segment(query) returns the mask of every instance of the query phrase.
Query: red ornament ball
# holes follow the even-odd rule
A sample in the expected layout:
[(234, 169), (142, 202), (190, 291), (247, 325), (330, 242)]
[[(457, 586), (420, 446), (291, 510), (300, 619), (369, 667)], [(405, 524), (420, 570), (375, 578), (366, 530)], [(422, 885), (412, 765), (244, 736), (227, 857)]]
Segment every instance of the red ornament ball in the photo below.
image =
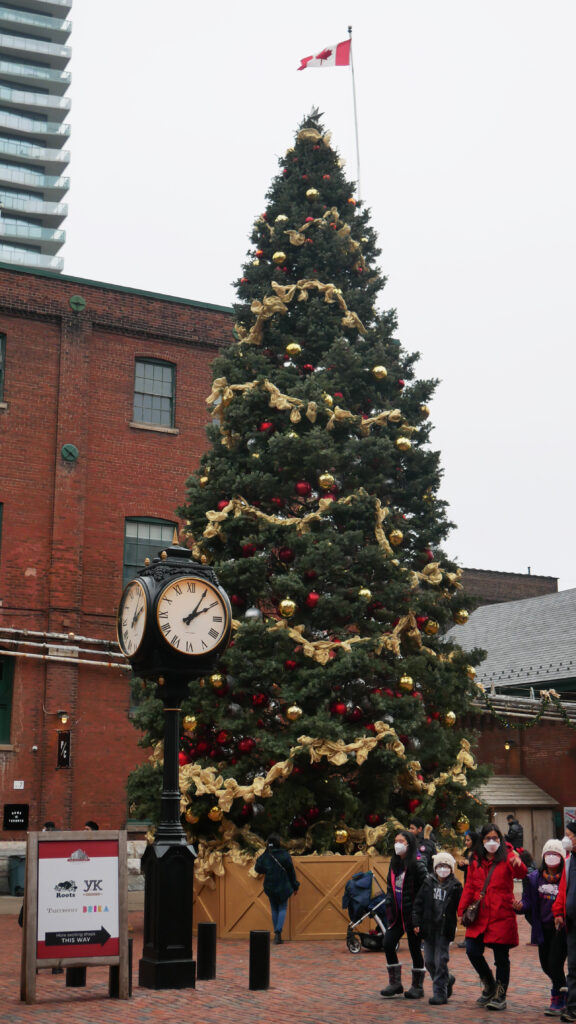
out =
[(313, 580), (317, 579), (318, 575), (317, 571), (313, 569), (309, 569), (304, 572), (303, 575), (306, 580)]
[(284, 503), (284, 499), (280, 497), (276, 496), (271, 498), (271, 504), (278, 508), (279, 508), (283, 507)]
[(274, 429), (274, 424), (270, 421), (263, 421), (258, 428), (261, 432), (270, 431)]
[(279, 560), (285, 563), (291, 563), (294, 559), (294, 551), (289, 548), (281, 548), (278, 553)]
[(317, 606), (320, 596), (317, 592), (312, 591), (306, 596), (305, 603), (308, 608), (313, 609)]
[(292, 659), (285, 659), (284, 666), (285, 670), (290, 671), (294, 671), (297, 667), (297, 662)]
[(244, 754), (249, 754), (255, 746), (255, 740), (250, 737), (245, 737), (240, 740), (237, 745), (238, 752)]
[(399, 389), (400, 389), (404, 388), (405, 384), (405, 382), (402, 378), (397, 381), (397, 385)]
[(247, 543), (242, 546), (241, 550), (243, 557), (251, 557), (255, 555), (257, 549), (255, 545), (251, 543)]
[(183, 751), (179, 751), (178, 757), (179, 765), (182, 766), (190, 763), (190, 758), (188, 754)]
[(220, 512), (221, 511), (225, 509), (229, 503), (229, 499), (223, 499), (217, 503), (217, 508)]
[(314, 222), (314, 218), (310, 216), (309, 216), (305, 218), (305, 222), (307, 223)]
[(303, 372), (308, 373), (312, 373), (315, 371), (315, 367), (311, 364), (307, 363), (308, 364), (304, 364), (302, 368)]
[(295, 486), (295, 490), (299, 497), (309, 497), (311, 493), (312, 489), (310, 482), (305, 481), (298, 481)]
[(240, 595), (232, 594), (230, 599), (232, 604), (236, 607), (243, 608), (246, 604), (246, 600)]
[(337, 702), (332, 705), (331, 710), (333, 714), (343, 715), (346, 714), (347, 707), (345, 702)]

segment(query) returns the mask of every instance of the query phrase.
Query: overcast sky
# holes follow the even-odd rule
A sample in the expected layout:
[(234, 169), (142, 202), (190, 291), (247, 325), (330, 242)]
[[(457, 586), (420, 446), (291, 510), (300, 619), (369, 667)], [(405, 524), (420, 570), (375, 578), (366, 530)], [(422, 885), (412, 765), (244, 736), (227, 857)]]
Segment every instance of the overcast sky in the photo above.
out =
[(175, 0), (73, 0), (70, 186), (64, 273), (226, 306), (234, 300), (231, 282), (239, 275), (253, 221), (265, 207), (265, 193), (302, 117), (317, 105), (352, 178), (357, 176), (351, 73), (345, 68), (297, 70), (301, 58), (344, 39), (352, 23), (361, 169), (361, 195), (370, 208), (382, 250), (380, 266), (389, 279), (380, 304), (398, 310), (399, 336), (408, 351), (420, 350), (419, 375), (441, 379), (432, 407), (433, 443), (442, 453), (445, 498), (456, 526), (447, 545), (451, 555), (468, 567), (558, 576), (560, 589), (576, 587), (576, 547), (574, 536), (576, 140), (574, 131), (576, 7), (574, 0), (333, 0), (294, 0), (286, 6), (258, 0), (214, 0), (209, 4)]

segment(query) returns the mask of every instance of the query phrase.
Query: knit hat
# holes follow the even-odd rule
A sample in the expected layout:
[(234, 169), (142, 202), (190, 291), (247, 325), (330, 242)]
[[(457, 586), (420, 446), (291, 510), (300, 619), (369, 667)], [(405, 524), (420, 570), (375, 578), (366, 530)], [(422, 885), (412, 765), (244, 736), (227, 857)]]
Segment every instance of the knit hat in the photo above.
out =
[(556, 839), (551, 839), (544, 844), (542, 852), (542, 856), (544, 857), (546, 853), (553, 853), (560, 854), (563, 858), (566, 856), (566, 852), (563, 847), (561, 841)]
[(454, 871), (455, 865), (454, 857), (447, 851), (441, 851), (433, 856), (433, 866), (434, 870), (441, 865), (449, 866), (452, 871)]

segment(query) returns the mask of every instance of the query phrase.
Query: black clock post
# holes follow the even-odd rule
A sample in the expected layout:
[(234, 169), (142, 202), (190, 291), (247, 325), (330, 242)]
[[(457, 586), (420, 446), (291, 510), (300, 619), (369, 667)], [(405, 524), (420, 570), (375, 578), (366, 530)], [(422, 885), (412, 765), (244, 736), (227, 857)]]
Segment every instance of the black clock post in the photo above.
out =
[(229, 641), (231, 629), (231, 608), (227, 595), (220, 587), (213, 569), (191, 561), (191, 551), (175, 543), (136, 575), (123, 591), (118, 613), (118, 640), (135, 673), (143, 678), (156, 681), (165, 716), (163, 781), (160, 821), (153, 844), (147, 847), (142, 860), (145, 879), (144, 936), (143, 954), (139, 964), (139, 986), (156, 989), (195, 987), (196, 966), (192, 956), (192, 913), (195, 852), (187, 841), (180, 814), (179, 766), (180, 706), (188, 691), (188, 682), (213, 669)]

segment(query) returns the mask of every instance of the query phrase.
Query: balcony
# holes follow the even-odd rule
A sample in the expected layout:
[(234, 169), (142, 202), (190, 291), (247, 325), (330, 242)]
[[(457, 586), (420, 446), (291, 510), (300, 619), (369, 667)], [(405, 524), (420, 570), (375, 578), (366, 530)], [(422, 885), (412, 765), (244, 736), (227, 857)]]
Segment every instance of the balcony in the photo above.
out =
[(0, 187), (0, 201), (4, 214), (17, 213), (26, 216), (39, 218), (45, 226), (56, 228), (64, 221), (68, 213), (68, 204), (47, 202), (39, 199), (33, 199), (17, 196), (12, 193), (6, 192)]
[(0, 160), (4, 159), (17, 164), (41, 164), (40, 170), (46, 174), (59, 176), (66, 167), (70, 160), (70, 154), (68, 150), (49, 149), (20, 140), (14, 141), (0, 137)]
[(13, 79), (22, 85), (48, 88), (55, 95), (64, 95), (71, 82), (71, 73), (66, 71), (37, 66), (37, 67), (7, 60), (1, 55), (0, 60), (0, 78), (7, 80)]
[(71, 57), (71, 47), (10, 35), (6, 33), (0, 33), (0, 51), (4, 51), (7, 56), (24, 58), (29, 60), (35, 57), (55, 68), (65, 69)]
[(55, 230), (37, 225), (10, 220), (3, 215), (0, 219), (0, 244), (9, 244), (17, 241), (21, 243), (39, 243), (42, 252), (46, 255), (55, 255), (61, 248), (65, 241), (66, 234), (64, 230)]
[(42, 197), (51, 201), (59, 201), (65, 196), (69, 189), (70, 181), (69, 177), (50, 176), (35, 172), (14, 168), (9, 165), (0, 163), (0, 183), (23, 187), (42, 192)]
[(17, 249), (0, 244), (0, 263), (15, 265), (34, 268), (51, 270), (57, 272), (62, 272), (64, 265), (64, 261), (62, 257), (49, 256), (36, 252), (23, 249)]
[(64, 120), (71, 107), (71, 101), (69, 97), (53, 95), (43, 92), (37, 92), (15, 89), (5, 86), (0, 86), (0, 105), (4, 108), (12, 107), (17, 111), (25, 115), (28, 110), (36, 112), (45, 112), (50, 116)]
[(54, 17), (60, 19), (64, 19), (69, 13), (72, 7), (72, 0), (26, 0), (26, 10), (37, 12), (43, 15)]
[(70, 134), (70, 125), (38, 120), (0, 111), (0, 129), (19, 137), (26, 134), (33, 136), (50, 137), (50, 141), (55, 145), (61, 138), (62, 144)]
[(17, 10), (0, 5), (0, 32), (11, 32), (24, 33), (28, 32), (32, 35), (41, 37), (52, 43), (65, 44), (69, 38), (72, 26), (71, 22), (47, 16), (29, 11)]

